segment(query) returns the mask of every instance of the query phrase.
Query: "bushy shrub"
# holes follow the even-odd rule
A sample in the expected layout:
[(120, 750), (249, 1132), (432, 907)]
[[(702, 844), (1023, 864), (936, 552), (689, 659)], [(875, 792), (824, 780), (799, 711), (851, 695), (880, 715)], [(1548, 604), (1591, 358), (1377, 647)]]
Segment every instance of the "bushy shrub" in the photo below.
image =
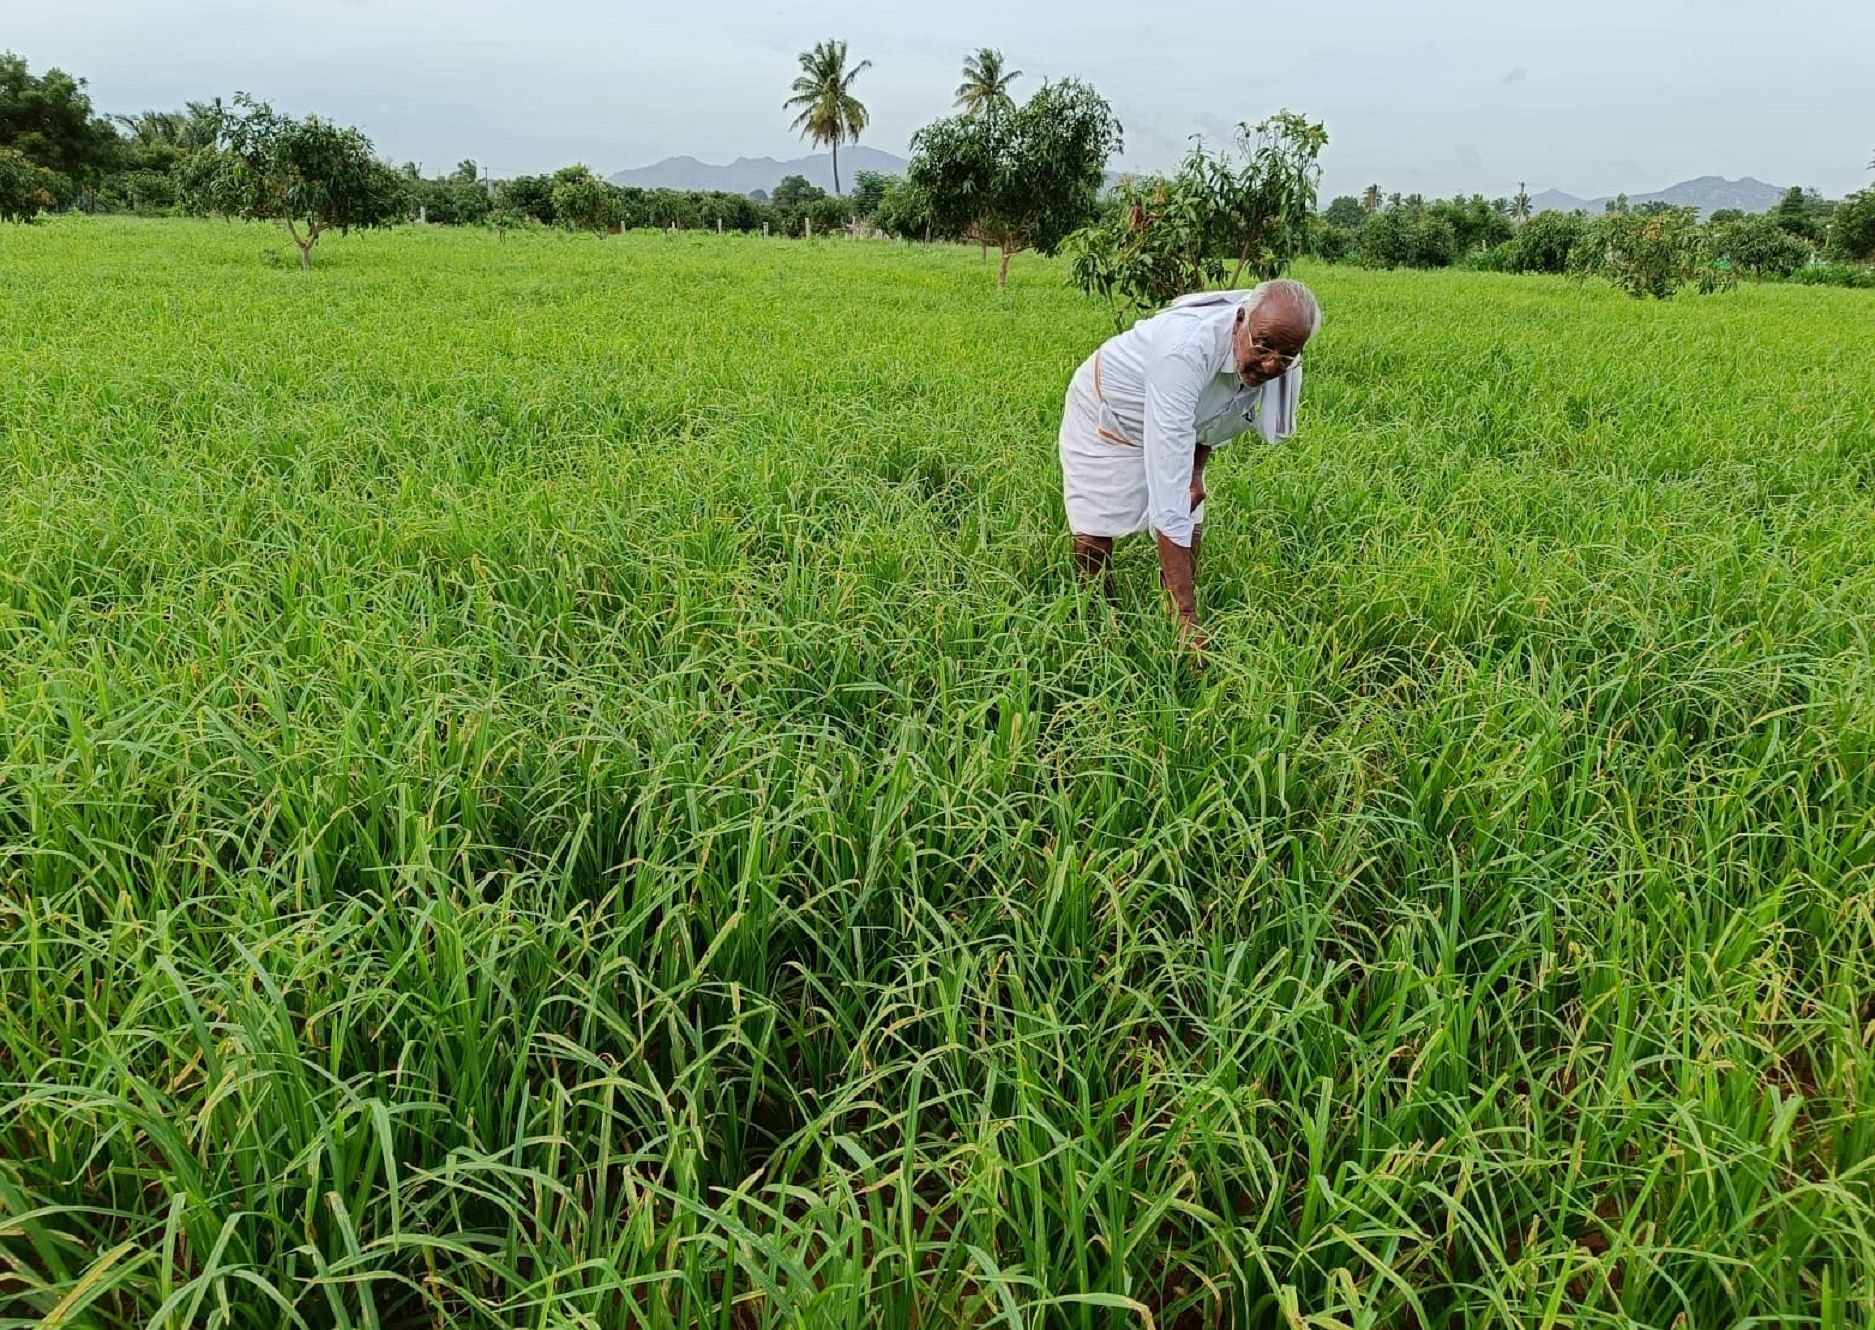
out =
[(495, 202), (497, 212), (530, 218), (545, 225), (552, 225), (556, 220), (552, 196), (554, 179), (551, 175), (519, 176), (500, 182), (497, 188)]
[(177, 209), (179, 196), (175, 178), (168, 172), (144, 169), (114, 172), (105, 178), (98, 191), (97, 200), (99, 206), (108, 210), (133, 212), (145, 216), (165, 214)]
[(1144, 312), (1187, 292), (1217, 285), (1236, 286), (1277, 277), (1299, 256), (1314, 250), (1322, 221), (1314, 213), (1320, 154), (1328, 140), (1323, 126), (1286, 111), (1255, 125), (1240, 124), (1235, 151), (1219, 154), (1197, 145), (1169, 178), (1120, 182), (1117, 207), (1102, 206), (1099, 220), (1077, 232), (1068, 242), (1074, 277), (1083, 290), (1108, 297), (1118, 320), (1129, 310)]
[(1515, 241), (1497, 245), (1486, 250), (1475, 250), (1464, 255), (1457, 264), (1460, 268), (1471, 271), (1510, 273), (1522, 271), (1517, 265), (1518, 257)]
[(418, 180), (412, 184), (413, 203), (422, 208), (424, 219), (430, 223), (456, 225), (478, 225), (488, 220), (496, 205), (487, 188), (477, 181), (443, 179)]
[(1528, 220), (1519, 228), (1513, 241), (1506, 247), (1512, 251), (1508, 259), (1510, 272), (1562, 274), (1568, 272), (1573, 251), (1581, 242), (1587, 227), (1586, 219), (1571, 213), (1546, 211)]
[(815, 236), (824, 236), (843, 230), (851, 219), (851, 207), (843, 197), (823, 196), (808, 202), (793, 210), (786, 218), (786, 235), (805, 235), (807, 222), (811, 222), (812, 232)]
[(1467, 198), (1461, 197), (1436, 201), (1426, 206), (1428, 212), (1449, 224), (1455, 237), (1455, 256), (1494, 248), (1509, 241), (1514, 233), (1514, 227), (1508, 216), (1497, 211), (1495, 206), (1479, 194)]
[(924, 239), (932, 235), (936, 229), (928, 199), (917, 187), (904, 177), (895, 176), (891, 178), (873, 215), (873, 224), (888, 235), (905, 240)]
[(1633, 297), (1667, 299), (1687, 285), (1711, 293), (1735, 282), (1735, 272), (1717, 265), (1710, 233), (1699, 225), (1693, 208), (1662, 208), (1644, 213), (1613, 211), (1587, 224), (1582, 241), (1572, 250), (1571, 269), (1579, 276), (1600, 276)]
[(1358, 240), (1358, 229), (1345, 226), (1330, 220), (1325, 216), (1317, 216), (1311, 220), (1308, 232), (1307, 251), (1313, 256), (1332, 263), (1344, 261), (1352, 255)]
[(1875, 269), (1842, 263), (1824, 263), (1803, 267), (1790, 274), (1787, 280), (1804, 285), (1830, 285), (1861, 289), (1875, 290)]
[(619, 220), (619, 205), (614, 188), (599, 178), (584, 164), (563, 167), (554, 174), (551, 195), (556, 224), (573, 229), (604, 231)]
[(1408, 203), (1386, 209), (1372, 216), (1357, 237), (1356, 252), (1364, 263), (1377, 268), (1407, 267), (1434, 268), (1450, 266), (1458, 255), (1459, 243), (1450, 221), (1420, 205)]
[(69, 183), (66, 178), (29, 160), (22, 152), (0, 146), (0, 220), (28, 222), (41, 210), (54, 207), (68, 197)]
[(1713, 252), (1718, 259), (1728, 262), (1758, 278), (1787, 276), (1808, 263), (1814, 254), (1812, 245), (1781, 225), (1770, 215), (1758, 215), (1708, 226)]

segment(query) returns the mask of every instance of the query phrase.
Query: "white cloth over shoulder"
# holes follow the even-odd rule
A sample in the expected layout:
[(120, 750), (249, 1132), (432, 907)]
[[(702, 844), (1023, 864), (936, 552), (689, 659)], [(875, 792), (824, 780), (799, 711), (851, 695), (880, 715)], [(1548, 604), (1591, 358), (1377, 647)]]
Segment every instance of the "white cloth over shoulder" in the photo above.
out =
[(1251, 292), (1238, 290), (1192, 294), (1108, 340), (1077, 370), (1068, 392), (1059, 436), (1068, 524), (1076, 534), (1114, 536), (1151, 529), (1188, 548), (1204, 510), (1191, 510), (1190, 493), (1197, 445), (1216, 448), (1252, 429), (1271, 444), (1289, 438), (1295, 431), (1301, 379), (1300, 360), (1277, 378), (1256, 388), (1246, 387), (1236, 373), (1232, 331), (1236, 312)]

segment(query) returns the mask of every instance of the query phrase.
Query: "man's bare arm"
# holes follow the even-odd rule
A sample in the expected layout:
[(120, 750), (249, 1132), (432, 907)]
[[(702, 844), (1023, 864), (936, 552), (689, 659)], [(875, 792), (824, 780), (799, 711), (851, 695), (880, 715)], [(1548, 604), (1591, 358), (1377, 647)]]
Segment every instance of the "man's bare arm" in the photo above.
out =
[[(1162, 584), (1172, 600), (1181, 640), (1198, 652), (1201, 662), (1205, 644), (1198, 620), (1196, 600), (1196, 579), (1199, 530), (1194, 528), (1191, 547), (1181, 547), (1162, 534), (1154, 533), (1160, 559)], [(1190, 497), (1191, 510), (1195, 511), (1205, 501), (1204, 470), (1212, 449), (1204, 445), (1196, 445)]]
[(1155, 533), (1164, 586), (1173, 603), (1175, 612), (1182, 629), (1197, 629), (1198, 621), (1195, 588), (1195, 561), (1192, 549), (1178, 545), (1162, 533)]

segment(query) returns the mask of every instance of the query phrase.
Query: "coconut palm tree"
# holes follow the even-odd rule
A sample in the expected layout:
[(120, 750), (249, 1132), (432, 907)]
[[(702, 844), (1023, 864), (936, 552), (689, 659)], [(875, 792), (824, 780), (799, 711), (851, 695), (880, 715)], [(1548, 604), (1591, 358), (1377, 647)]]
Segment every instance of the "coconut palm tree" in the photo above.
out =
[(1376, 182), (1367, 187), (1362, 196), (1361, 205), (1364, 211), (1371, 215), (1379, 210), (1382, 202), (1382, 194), (1380, 188)]
[(141, 147), (170, 147), (188, 151), (208, 146), (214, 142), (218, 108), (207, 103), (188, 102), (184, 111), (148, 110), (135, 115), (118, 114), (108, 117), (124, 128), (130, 141)]
[(966, 59), (963, 69), (963, 82), (957, 87), (955, 105), (967, 116), (976, 116), (992, 106), (1010, 110), (1014, 104), (1008, 89), (1011, 84), (1023, 75), (1021, 70), (1006, 70), (1002, 52), (985, 46)]
[(131, 140), (141, 146), (174, 146), (181, 137), (185, 120), (180, 112), (148, 110), (137, 114), (114, 114), (108, 117), (124, 129)]
[(871, 66), (869, 59), (847, 68), (847, 42), (828, 40), (799, 55), (802, 73), (791, 86), (795, 95), (783, 103), (785, 108), (800, 111), (792, 126), (815, 143), (832, 148), (834, 194), (840, 194), (837, 153), (841, 142), (856, 142), (869, 121), (866, 108), (852, 95), (851, 86), (858, 75)]
[(1518, 195), (1513, 199), (1511, 207), (1511, 216), (1514, 221), (1520, 224), (1529, 218), (1531, 209), (1531, 202), (1525, 183), (1521, 182)]

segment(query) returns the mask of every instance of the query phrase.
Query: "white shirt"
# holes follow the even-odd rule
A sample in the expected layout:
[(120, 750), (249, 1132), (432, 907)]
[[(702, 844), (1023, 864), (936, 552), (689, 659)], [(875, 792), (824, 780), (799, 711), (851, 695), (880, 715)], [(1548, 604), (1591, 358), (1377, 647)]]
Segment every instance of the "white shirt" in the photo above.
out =
[(1191, 546), (1195, 524), (1189, 499), (1197, 446), (1217, 447), (1254, 427), (1266, 442), (1278, 442), (1294, 434), (1301, 375), (1299, 360), (1274, 381), (1248, 388), (1238, 376), (1232, 334), (1237, 311), (1250, 292), (1224, 291), (1192, 294), (1108, 340), (1098, 352), (1100, 398), (1126, 439), (1143, 444), (1151, 528), (1183, 547)]

